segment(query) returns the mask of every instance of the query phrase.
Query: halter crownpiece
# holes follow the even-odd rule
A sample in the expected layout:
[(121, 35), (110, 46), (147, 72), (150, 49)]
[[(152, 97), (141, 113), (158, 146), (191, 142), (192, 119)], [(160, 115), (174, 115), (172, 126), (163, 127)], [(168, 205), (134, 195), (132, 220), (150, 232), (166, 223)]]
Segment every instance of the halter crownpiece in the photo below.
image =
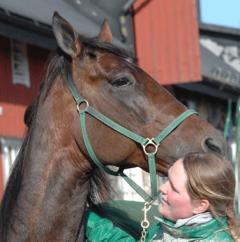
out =
[[(129, 130), (115, 122), (99, 112), (89, 105), (88, 101), (80, 96), (78, 91), (70, 74), (67, 70), (67, 66), (66, 64), (64, 69), (63, 67), (63, 73), (64, 79), (76, 103), (80, 121), (80, 125), (82, 132), (84, 143), (88, 153), (95, 165), (106, 172), (111, 175), (117, 176), (121, 176), (145, 201), (150, 202), (154, 201), (157, 197), (158, 193), (157, 179), (156, 164), (156, 155), (159, 146), (162, 141), (176, 128), (187, 118), (192, 115), (198, 113), (195, 111), (190, 109), (185, 111), (170, 123), (158, 136), (151, 138), (145, 138)], [(86, 127), (86, 113), (97, 119), (109, 127), (121, 134), (133, 140), (141, 145), (146, 156), (147, 156), (150, 176), (151, 188), (151, 196), (146, 193), (143, 189), (127, 176), (124, 174), (123, 169), (120, 168), (116, 171), (112, 170), (101, 162), (97, 157), (91, 145), (88, 135)], [(149, 152), (146, 150), (150, 146), (154, 148), (154, 151)]]

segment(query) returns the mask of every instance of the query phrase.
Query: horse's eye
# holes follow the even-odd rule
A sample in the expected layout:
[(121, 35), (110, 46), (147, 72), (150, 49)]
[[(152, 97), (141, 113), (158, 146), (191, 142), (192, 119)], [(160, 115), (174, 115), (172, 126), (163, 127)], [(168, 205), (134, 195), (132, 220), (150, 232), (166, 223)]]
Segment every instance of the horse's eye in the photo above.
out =
[(112, 81), (111, 80), (111, 85), (117, 87), (127, 86), (132, 84), (133, 82), (127, 77), (123, 77), (116, 79)]

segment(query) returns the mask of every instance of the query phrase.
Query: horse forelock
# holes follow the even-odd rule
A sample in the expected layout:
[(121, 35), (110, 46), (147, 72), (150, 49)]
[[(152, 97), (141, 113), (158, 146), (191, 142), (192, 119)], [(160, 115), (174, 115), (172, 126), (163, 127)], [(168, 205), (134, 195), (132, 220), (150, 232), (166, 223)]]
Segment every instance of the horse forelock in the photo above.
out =
[(121, 48), (111, 43), (102, 41), (97, 38), (90, 38), (81, 35), (80, 39), (84, 46), (88, 47), (95, 48), (111, 53), (117, 56), (119, 56), (125, 59), (131, 59), (131, 62), (135, 63), (136, 61), (136, 59), (133, 53), (124, 49)]

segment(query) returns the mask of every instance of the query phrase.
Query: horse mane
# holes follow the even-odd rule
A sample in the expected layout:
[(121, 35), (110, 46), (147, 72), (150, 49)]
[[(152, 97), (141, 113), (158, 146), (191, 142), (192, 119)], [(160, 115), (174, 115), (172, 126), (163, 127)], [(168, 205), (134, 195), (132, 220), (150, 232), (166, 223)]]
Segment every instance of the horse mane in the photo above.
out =
[[(54, 82), (62, 73), (62, 69), (66, 67), (65, 62), (69, 62), (71, 61), (59, 48), (54, 54), (49, 57), (46, 73), (44, 80), (40, 86), (38, 95), (31, 105), (25, 110), (24, 121), (28, 128), (27, 132), (23, 141), (23, 143), (16, 159), (3, 196), (0, 207), (0, 240), (4, 242), (7, 238), (7, 233), (11, 225), (11, 217), (13, 213), (14, 206), (16, 205), (18, 196), (21, 189), (22, 181), (24, 173), (24, 165), (25, 161), (28, 157), (28, 149), (33, 131), (35, 128), (35, 123), (39, 102), (40, 96), (44, 95), (43, 101), (46, 98)], [(88, 197), (88, 204), (92, 205), (107, 198), (110, 193), (111, 188), (106, 180), (106, 176), (99, 168), (95, 167), (92, 172), (90, 178), (90, 191)], [(95, 38), (88, 38), (81, 35), (81, 39), (83, 46), (108, 52), (113, 54), (125, 60), (127, 65), (131, 68), (136, 68), (135, 64), (136, 60), (133, 55), (109, 43), (103, 42)]]

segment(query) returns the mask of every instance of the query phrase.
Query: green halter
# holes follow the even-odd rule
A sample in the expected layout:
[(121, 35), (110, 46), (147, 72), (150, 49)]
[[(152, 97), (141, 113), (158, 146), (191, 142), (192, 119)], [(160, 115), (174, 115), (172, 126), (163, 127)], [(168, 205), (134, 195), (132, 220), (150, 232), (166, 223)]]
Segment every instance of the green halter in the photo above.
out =
[[(153, 138), (144, 138), (137, 134), (127, 129), (103, 115), (90, 106), (89, 107), (88, 101), (81, 97), (73, 81), (69, 71), (65, 70), (63, 73), (66, 82), (71, 92), (76, 103), (80, 119), (80, 125), (82, 132), (84, 143), (89, 155), (94, 163), (98, 167), (106, 172), (111, 175), (123, 177), (126, 181), (145, 201), (150, 202), (156, 199), (158, 194), (157, 178), (155, 156), (157, 152), (159, 146), (162, 140), (163, 140), (177, 127), (187, 118), (193, 114), (197, 114), (197, 112), (193, 110), (187, 110), (180, 115), (174, 120), (157, 136)], [(88, 135), (86, 127), (86, 113), (97, 119), (109, 127), (123, 135), (133, 140), (141, 145), (148, 159), (148, 163), (150, 176), (151, 186), (151, 196), (146, 193), (143, 189), (127, 176), (124, 174), (123, 169), (120, 168), (116, 171), (112, 170), (103, 164), (97, 157), (91, 145)], [(147, 151), (147, 146), (154, 146), (154, 151), (150, 152)]]

